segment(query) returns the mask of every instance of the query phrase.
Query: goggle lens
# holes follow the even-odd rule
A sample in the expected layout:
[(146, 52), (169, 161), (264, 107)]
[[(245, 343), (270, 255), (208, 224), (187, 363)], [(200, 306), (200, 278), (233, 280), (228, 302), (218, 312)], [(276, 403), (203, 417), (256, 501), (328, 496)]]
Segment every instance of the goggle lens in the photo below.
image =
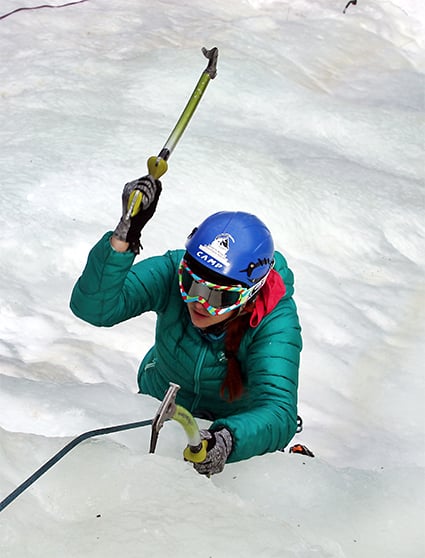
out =
[(213, 316), (220, 315), (230, 311), (242, 305), (251, 295), (253, 288), (247, 288), (240, 286), (221, 286), (207, 281), (196, 275), (189, 267), (183, 258), (178, 270), (180, 291), (183, 299), (186, 303), (195, 302), (200, 302), (208, 311)]

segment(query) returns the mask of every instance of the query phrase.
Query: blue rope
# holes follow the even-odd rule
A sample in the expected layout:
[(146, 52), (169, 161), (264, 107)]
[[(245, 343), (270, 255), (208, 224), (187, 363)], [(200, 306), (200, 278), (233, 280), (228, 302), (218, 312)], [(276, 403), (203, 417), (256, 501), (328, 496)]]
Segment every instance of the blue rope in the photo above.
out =
[(117, 432), (152, 425), (153, 419), (146, 420), (132, 423), (118, 425), (85, 432), (75, 438), (57, 453), (20, 485), (2, 501), (0, 503), (0, 511), (3, 511), (5, 507), (6, 507), (28, 488), (46, 472), (77, 445), (88, 438)]

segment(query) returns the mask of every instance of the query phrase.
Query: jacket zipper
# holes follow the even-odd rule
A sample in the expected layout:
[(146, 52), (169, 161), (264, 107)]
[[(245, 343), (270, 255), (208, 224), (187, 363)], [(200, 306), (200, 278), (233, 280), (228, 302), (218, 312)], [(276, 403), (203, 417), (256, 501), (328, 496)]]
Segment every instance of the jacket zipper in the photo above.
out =
[(194, 391), (196, 395), (193, 402), (191, 407), (191, 411), (195, 411), (198, 406), (201, 397), (200, 390), (200, 380), (201, 372), (205, 359), (208, 347), (204, 344), (197, 360), (195, 369), (194, 374)]

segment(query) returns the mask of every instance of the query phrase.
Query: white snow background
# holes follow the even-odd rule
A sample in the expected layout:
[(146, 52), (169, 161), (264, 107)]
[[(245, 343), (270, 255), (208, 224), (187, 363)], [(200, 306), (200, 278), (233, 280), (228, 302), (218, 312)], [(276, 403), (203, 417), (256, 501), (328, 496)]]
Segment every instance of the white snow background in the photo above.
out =
[[(425, 328), (424, 235), (424, 5), (422, 0), (361, 0), (342, 13), (346, 0), (189, 0), (185, 1), (90, 0), (69, 7), (18, 12), (0, 20), (0, 221), (1, 225), (0, 342), (0, 500), (14, 489), (75, 436), (92, 429), (152, 418), (160, 402), (137, 394), (136, 367), (153, 341), (154, 316), (149, 314), (110, 329), (95, 328), (73, 317), (68, 307), (71, 290), (83, 268), (90, 247), (119, 221), (123, 183), (146, 173), (146, 158), (159, 153), (207, 64), (200, 47), (219, 47), (218, 71), (170, 160), (157, 213), (143, 233), (144, 257), (182, 246), (188, 233), (206, 216), (221, 209), (253, 211), (270, 226), (278, 249), (285, 254), (296, 278), (296, 296), (304, 337), (298, 406), (305, 430), (293, 440), (309, 446), (316, 458), (278, 452), (231, 465), (210, 480), (199, 475), (181, 458), (186, 436), (177, 423), (169, 422), (162, 428), (156, 454), (148, 454), (150, 427), (92, 439), (79, 445), (0, 513), (0, 553), (2, 557), (145, 557), (246, 558), (420, 558), (424, 557), (424, 332)], [(42, 4), (34, 1), (1, 0), (0, 16), (20, 7)]]

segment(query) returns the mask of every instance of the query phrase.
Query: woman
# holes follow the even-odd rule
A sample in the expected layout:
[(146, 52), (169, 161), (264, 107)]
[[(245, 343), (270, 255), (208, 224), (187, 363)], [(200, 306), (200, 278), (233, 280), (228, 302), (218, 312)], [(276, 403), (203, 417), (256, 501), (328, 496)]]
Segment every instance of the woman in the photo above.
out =
[(79, 317), (96, 326), (110, 326), (149, 311), (157, 313), (155, 344), (141, 362), (138, 377), (140, 392), (162, 399), (171, 381), (180, 385), (176, 401), (198, 417), (211, 419), (210, 429), (201, 431), (201, 437), (207, 441), (207, 459), (193, 466), (201, 473), (210, 475), (222, 471), (226, 462), (234, 462), (277, 450), (287, 445), (297, 429), (297, 394), (299, 359), (302, 344), (298, 316), (293, 298), (293, 276), (283, 256), (275, 251), (270, 231), (256, 216), (241, 212), (220, 212), (209, 217), (188, 236), (185, 250), (172, 250), (161, 256), (152, 257), (132, 265), (139, 250), (141, 231), (155, 211), (161, 191), (161, 183), (149, 175), (125, 185), (122, 198), (124, 214), (114, 232), (106, 234), (91, 250), (86, 266), (72, 293), (71, 309)]

